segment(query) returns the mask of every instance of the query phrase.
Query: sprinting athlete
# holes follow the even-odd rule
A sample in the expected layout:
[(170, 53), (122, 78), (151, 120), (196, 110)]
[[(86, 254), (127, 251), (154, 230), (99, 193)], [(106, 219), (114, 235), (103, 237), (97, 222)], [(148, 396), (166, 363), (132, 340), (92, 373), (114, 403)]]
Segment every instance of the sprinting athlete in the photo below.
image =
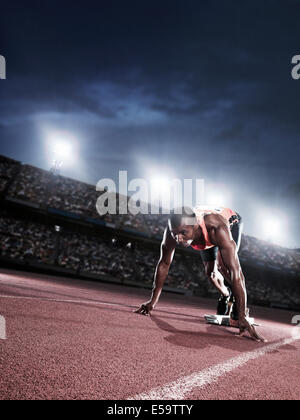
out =
[[(170, 216), (163, 237), (161, 245), (161, 254), (155, 272), (152, 294), (150, 300), (140, 306), (135, 312), (145, 315), (149, 315), (156, 305), (160, 296), (174, 256), (176, 245), (187, 247), (191, 246), (196, 250), (200, 251), (206, 274), (208, 278), (221, 293), (221, 297), (218, 303), (217, 314), (224, 315), (228, 314), (229, 300), (233, 303), (231, 310), (232, 323), (237, 322), (240, 330), (240, 336), (244, 336), (247, 331), (255, 341), (266, 341), (248, 320), (247, 295), (244, 276), (239, 262), (238, 253), (242, 231), (242, 219), (237, 213), (230, 209), (223, 207), (210, 208), (203, 206), (198, 206), (193, 209), (182, 208), (174, 210)], [(225, 286), (224, 279), (225, 279), (229, 287)]]

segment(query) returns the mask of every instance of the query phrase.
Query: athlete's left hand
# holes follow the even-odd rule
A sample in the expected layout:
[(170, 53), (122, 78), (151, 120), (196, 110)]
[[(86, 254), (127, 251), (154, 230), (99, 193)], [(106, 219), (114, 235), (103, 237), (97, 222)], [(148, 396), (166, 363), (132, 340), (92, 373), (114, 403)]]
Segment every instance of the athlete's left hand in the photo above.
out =
[(248, 332), (253, 340), (257, 341), (258, 342), (267, 342), (267, 341), (262, 335), (257, 332), (253, 324), (251, 324), (247, 318), (248, 317), (244, 317), (238, 320), (238, 322), (240, 331), (239, 336), (241, 337), (245, 336), (246, 332)]

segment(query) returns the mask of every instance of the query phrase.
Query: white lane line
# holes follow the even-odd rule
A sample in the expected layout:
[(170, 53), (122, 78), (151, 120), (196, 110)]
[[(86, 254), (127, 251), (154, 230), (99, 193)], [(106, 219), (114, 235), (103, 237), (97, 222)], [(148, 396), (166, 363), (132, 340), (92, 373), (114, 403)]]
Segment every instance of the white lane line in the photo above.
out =
[[(87, 300), (76, 300), (64, 299), (50, 298), (44, 297), (24, 296), (2, 295), (0, 293), (0, 298), (20, 299), (33, 300), (38, 300), (54, 302), (63, 303), (68, 303), (87, 304), (94, 305), (113, 306), (126, 307), (134, 309), (137, 309), (137, 306), (127, 305), (115, 303), (111, 303), (99, 302)], [(179, 313), (178, 314), (179, 315), (186, 316), (188, 317), (192, 317), (189, 315), (183, 315)], [(161, 308), (157, 310), (159, 313), (159, 310), (164, 308)], [(163, 309), (170, 309), (167, 307)], [(41, 292), (45, 292), (47, 291), (43, 291)], [(178, 308), (173, 308), (176, 309)]]
[(245, 353), (222, 363), (192, 374), (174, 381), (161, 387), (158, 387), (144, 393), (138, 394), (133, 397), (128, 398), (128, 400), (183, 400), (195, 388), (202, 388), (211, 383), (216, 381), (224, 375), (244, 365), (251, 360), (254, 360), (283, 346), (291, 343), (300, 339), (300, 335), (285, 339), (273, 344), (268, 345), (250, 352)]
[(72, 303), (83, 304), (98, 305), (115, 306), (119, 306), (124, 307), (124, 305), (123, 304), (111, 303), (100, 302), (87, 300), (81, 300), (61, 299), (42, 297), (34, 297), (18, 296), (4, 295), (0, 295), (0, 298), (20, 299), (31, 300), (35, 300), (46, 301), (62, 303)]

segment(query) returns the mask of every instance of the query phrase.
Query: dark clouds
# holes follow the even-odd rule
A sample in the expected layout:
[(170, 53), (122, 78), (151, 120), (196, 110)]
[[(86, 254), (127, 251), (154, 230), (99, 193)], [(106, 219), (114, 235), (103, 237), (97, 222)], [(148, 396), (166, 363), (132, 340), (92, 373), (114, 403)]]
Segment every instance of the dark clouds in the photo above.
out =
[[(82, 139), (81, 156), (87, 170), (84, 174), (85, 181), (96, 182), (99, 177), (115, 177), (119, 169), (127, 169), (131, 177), (143, 177), (143, 158), (155, 165), (168, 165), (177, 171), (179, 177), (204, 177), (209, 182), (229, 183), (238, 209), (247, 215), (249, 232), (255, 232), (255, 215), (249, 212), (249, 199), (270, 208), (278, 205), (277, 198), (289, 185), (299, 181), (299, 108), (300, 83), (291, 79), (291, 57), (299, 53), (299, 28), (300, 6), (299, 1), (220, 1), (194, 1), (168, 0), (127, 1), (41, 1), (11, 2), (0, 7), (0, 53), (6, 56), (8, 79), (0, 84), (0, 152), (47, 168), (43, 153), (42, 129), (46, 126), (73, 131)], [(74, 167), (72, 176), (81, 178)]]

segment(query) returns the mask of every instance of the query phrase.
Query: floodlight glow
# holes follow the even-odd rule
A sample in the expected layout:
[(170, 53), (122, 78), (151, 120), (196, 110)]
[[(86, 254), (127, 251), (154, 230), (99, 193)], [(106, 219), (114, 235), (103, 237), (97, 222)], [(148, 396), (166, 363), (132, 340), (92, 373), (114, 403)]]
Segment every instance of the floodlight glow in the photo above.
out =
[(68, 160), (72, 154), (72, 148), (71, 144), (64, 142), (57, 141), (57, 142), (54, 146), (53, 151), (56, 157), (59, 159), (63, 160), (67, 158)]
[(280, 220), (273, 217), (265, 220), (262, 226), (263, 226), (263, 230), (265, 238), (269, 240), (276, 240), (280, 238)]
[(78, 160), (78, 142), (72, 133), (64, 130), (55, 130), (47, 129), (45, 134), (46, 142), (46, 151), (49, 161), (53, 165), (60, 167), (70, 167), (75, 164)]
[(226, 206), (227, 204), (227, 202), (225, 200), (224, 196), (223, 196), (220, 194), (210, 194), (206, 200), (208, 205)]
[(257, 236), (264, 240), (272, 242), (278, 245), (285, 246), (288, 239), (288, 218), (285, 213), (278, 212), (274, 213), (274, 211), (266, 210), (260, 213), (259, 222), (259, 228), (260, 232), (257, 232)]
[(151, 189), (152, 195), (156, 195), (154, 196), (165, 194), (169, 192), (170, 190), (170, 182), (167, 178), (163, 177), (156, 177), (151, 180)]

